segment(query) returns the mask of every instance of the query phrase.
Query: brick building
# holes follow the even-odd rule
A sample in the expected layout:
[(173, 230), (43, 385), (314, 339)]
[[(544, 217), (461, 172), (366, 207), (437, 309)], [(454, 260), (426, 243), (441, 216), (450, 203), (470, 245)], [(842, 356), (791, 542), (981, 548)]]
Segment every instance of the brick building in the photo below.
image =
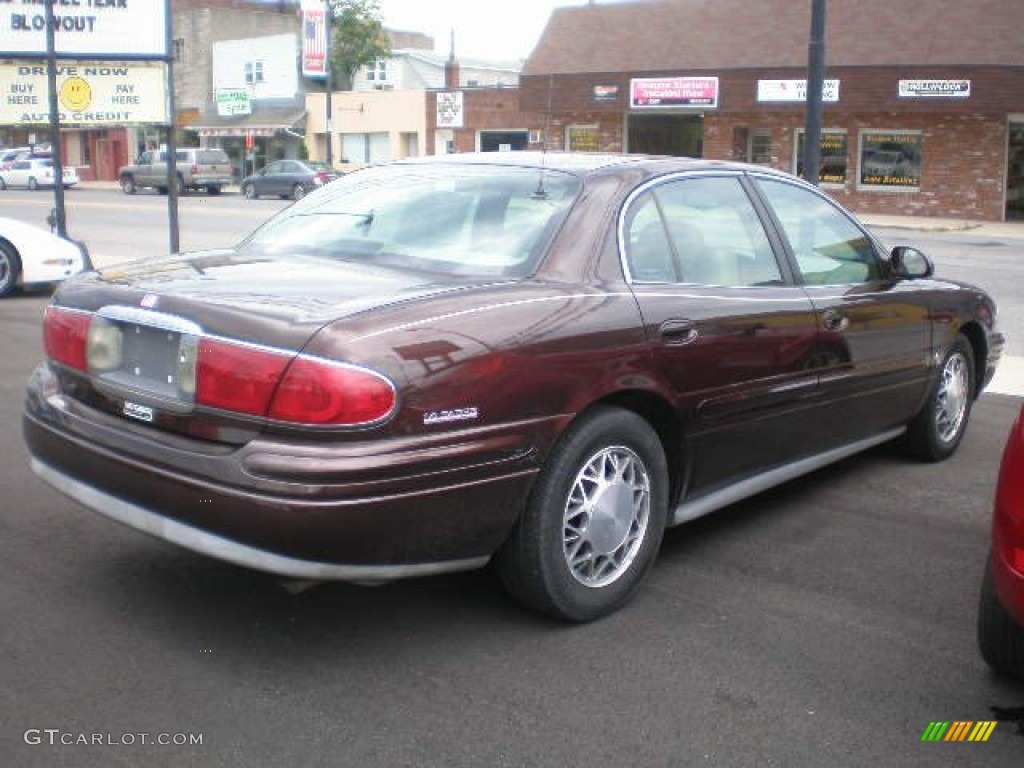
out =
[[(826, 73), (821, 179), (828, 192), (855, 210), (996, 220), (1024, 216), (1024, 4), (1019, 0), (952, 2), (945, 0), (828, 0), (826, 34)], [(755, 6), (746, 0), (663, 0), (557, 8), (521, 74), (519, 98), (525, 121), (534, 129), (548, 125), (548, 147), (603, 151), (630, 151), (736, 159), (799, 172), (805, 114), (804, 95), (811, 2), (767, 0)]]

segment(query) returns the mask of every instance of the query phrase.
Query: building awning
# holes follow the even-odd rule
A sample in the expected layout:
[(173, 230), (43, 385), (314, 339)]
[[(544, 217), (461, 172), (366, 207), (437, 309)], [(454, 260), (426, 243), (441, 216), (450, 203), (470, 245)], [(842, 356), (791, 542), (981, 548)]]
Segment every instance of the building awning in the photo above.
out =
[(248, 115), (218, 115), (215, 110), (206, 109), (187, 129), (197, 131), (200, 136), (211, 137), (242, 137), (249, 135), (260, 137), (269, 137), (280, 131), (304, 132), (306, 113), (304, 108), (297, 108), (293, 102), (285, 106), (270, 106), (253, 103), (253, 112)]

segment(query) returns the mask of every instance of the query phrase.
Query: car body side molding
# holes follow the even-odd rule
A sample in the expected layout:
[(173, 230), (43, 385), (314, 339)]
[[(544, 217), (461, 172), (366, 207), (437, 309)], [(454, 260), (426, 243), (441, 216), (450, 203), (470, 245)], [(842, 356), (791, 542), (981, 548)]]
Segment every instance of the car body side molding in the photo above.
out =
[(239, 565), (290, 578), (312, 580), (334, 580), (368, 584), (481, 568), (490, 560), (489, 556), (442, 562), (384, 565), (359, 565), (330, 563), (293, 558), (268, 552), (189, 526), (113, 496), (67, 475), (33, 457), (31, 464), (33, 471), (42, 479), (64, 494), (90, 509), (127, 526), (199, 553)]
[(776, 486), (898, 437), (906, 431), (906, 427), (901, 427), (769, 470), (715, 491), (685, 501), (676, 508), (669, 521), (670, 526), (680, 525), (752, 496)]

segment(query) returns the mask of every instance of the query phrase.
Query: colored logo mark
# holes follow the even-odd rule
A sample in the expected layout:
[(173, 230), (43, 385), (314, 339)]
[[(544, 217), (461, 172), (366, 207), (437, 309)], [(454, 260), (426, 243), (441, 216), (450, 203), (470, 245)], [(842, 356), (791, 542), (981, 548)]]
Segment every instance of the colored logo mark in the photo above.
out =
[(984, 742), (988, 740), (995, 728), (998, 721), (934, 721), (929, 723), (921, 738), (921, 742), (935, 742), (939, 741), (956, 742), (969, 741), (974, 742)]

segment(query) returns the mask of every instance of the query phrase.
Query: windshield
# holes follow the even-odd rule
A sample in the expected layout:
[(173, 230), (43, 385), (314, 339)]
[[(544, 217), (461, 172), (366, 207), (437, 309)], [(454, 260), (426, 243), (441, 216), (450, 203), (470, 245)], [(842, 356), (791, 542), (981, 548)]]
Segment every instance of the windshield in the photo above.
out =
[(562, 172), (509, 166), (396, 164), (369, 168), (342, 177), (274, 217), (239, 246), (239, 251), (249, 256), (319, 256), (449, 274), (511, 277), (532, 272), (578, 193), (581, 182), (576, 176)]

